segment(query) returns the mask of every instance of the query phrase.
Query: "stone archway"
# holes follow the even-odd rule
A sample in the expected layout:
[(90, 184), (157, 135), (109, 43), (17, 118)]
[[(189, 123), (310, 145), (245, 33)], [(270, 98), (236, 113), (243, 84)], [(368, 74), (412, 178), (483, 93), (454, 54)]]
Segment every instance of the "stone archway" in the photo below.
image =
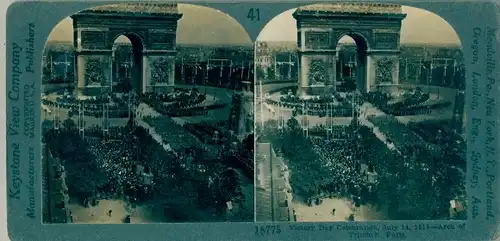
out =
[[(113, 83), (111, 83), (111, 90), (113, 93), (116, 87), (121, 88), (125, 85), (129, 85), (136, 92), (143, 92), (143, 78), (142, 74), (143, 66), (143, 55), (142, 57), (144, 46), (143, 47), (144, 42), (140, 36), (133, 32), (125, 32), (120, 35), (116, 36), (112, 39), (116, 42), (119, 37), (125, 37), (129, 40), (132, 47), (132, 58), (128, 59), (127, 65), (134, 64), (130, 70), (130, 79), (128, 79), (126, 75), (125, 78), (118, 78), (122, 76), (119, 75), (120, 68), (119, 67), (120, 63), (119, 59), (117, 55), (117, 49), (113, 48), (113, 52), (112, 65), (112, 77)], [(121, 83), (122, 81), (126, 81), (130, 83)]]
[[(375, 89), (377, 85), (383, 82), (398, 84), (401, 22), (406, 16), (402, 11), (401, 5), (391, 4), (349, 3), (338, 3), (334, 4), (316, 4), (298, 8), (293, 15), (297, 22), (299, 54), (299, 88), (301, 95), (316, 94), (335, 89), (337, 72), (336, 68), (337, 62), (337, 42), (346, 34), (355, 40), (357, 47), (358, 64), (356, 85), (360, 91), (367, 92)], [(319, 60), (325, 67), (323, 79), (323, 83), (312, 82), (311, 67), (312, 62), (316, 67)]]
[[(356, 62), (355, 75), (356, 73), (355, 81), (356, 89), (362, 92), (366, 91), (368, 87), (367, 84), (367, 72), (366, 70), (368, 58), (369, 57), (367, 54), (369, 46), (368, 40), (366, 38), (362, 33), (354, 31), (350, 31), (341, 32), (337, 34), (338, 38), (333, 40), (336, 45), (343, 37), (347, 36), (354, 40), (356, 47), (355, 64)], [(337, 65), (341, 67), (338, 62), (339, 53), (339, 49), (336, 49), (336, 57), (334, 61)], [(336, 73), (335, 77), (339, 76)], [(335, 78), (334, 81), (338, 81)], [(334, 88), (336, 87), (334, 84)]]
[(127, 36), (134, 46), (134, 57), (140, 67), (135, 75), (138, 91), (147, 92), (168, 87), (174, 85), (175, 73), (176, 39), (177, 23), (182, 16), (177, 9), (177, 4), (157, 4), (129, 3), (100, 6), (84, 10), (72, 15), (74, 32), (75, 66), (75, 76), (78, 93), (86, 95), (96, 95), (112, 91), (113, 70), (112, 65), (113, 44), (116, 38), (121, 35)]

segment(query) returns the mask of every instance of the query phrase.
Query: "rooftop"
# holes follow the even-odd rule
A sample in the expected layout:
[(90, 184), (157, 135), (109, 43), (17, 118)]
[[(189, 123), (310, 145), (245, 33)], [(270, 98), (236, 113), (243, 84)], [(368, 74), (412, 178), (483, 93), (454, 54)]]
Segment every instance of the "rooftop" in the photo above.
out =
[(309, 12), (314, 11), (314, 12), (337, 13), (361, 13), (368, 14), (366, 13), (377, 14), (403, 14), (401, 5), (395, 4), (366, 3), (333, 3), (331, 4), (318, 4), (310, 5), (298, 8), (296, 12)]
[(113, 12), (134, 13), (141, 13), (164, 14), (175, 14), (179, 13), (178, 11), (177, 4), (153, 3), (122, 3), (120, 4), (115, 4), (99, 6), (87, 9), (83, 11), (94, 12)]

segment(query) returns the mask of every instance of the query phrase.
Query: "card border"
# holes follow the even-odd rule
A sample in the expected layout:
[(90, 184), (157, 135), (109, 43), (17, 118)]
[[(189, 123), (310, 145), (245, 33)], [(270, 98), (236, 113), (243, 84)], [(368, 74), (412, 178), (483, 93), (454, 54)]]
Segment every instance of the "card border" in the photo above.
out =
[[(375, 221), (352, 224), (336, 223), (217, 223), (189, 224), (111, 225), (92, 225), (91, 231), (86, 231), (86, 225), (72, 224), (62, 224), (62, 228), (55, 224), (41, 224), (41, 220), (23, 217), (26, 205), (9, 199), (7, 212), (9, 237), (13, 240), (24, 239), (72, 240), (77, 239), (108, 240), (119, 237), (123, 240), (178, 239), (197, 240), (245, 240), (250, 239), (276, 240), (286, 239), (295, 240), (316, 239), (323, 240), (338, 239), (345, 240), (349, 239), (345, 232), (291, 232), (289, 226), (325, 225), (346, 226), (379, 225), (393, 223), (441, 223), (437, 221)], [(7, 11), (6, 60), (6, 91), (12, 90), (12, 43), (20, 43), (27, 35), (27, 22), (34, 22), (36, 26), (36, 58), (40, 66), (41, 55), (46, 37), (57, 22), (67, 15), (89, 6), (125, 2), (123, 1), (101, 2), (95, 1), (84, 3), (73, 1), (59, 2), (16, 2), (10, 5)], [(426, 9), (439, 15), (448, 21), (455, 29), (461, 39), (465, 60), (470, 59), (472, 52), (470, 46), (472, 42), (471, 28), (478, 26), (484, 29), (488, 27), (498, 29), (498, 3), (488, 2), (484, 3), (470, 2), (455, 3), (449, 2), (423, 2), (397, 1), (401, 4)], [(469, 218), (466, 222), (458, 221), (443, 221), (454, 226), (454, 230), (408, 233), (407, 239), (468, 240), (478, 240), (498, 238), (498, 218), (493, 222), (484, 222), (484, 214), (472, 221), (469, 208)], [(270, 13), (282, 12), (294, 7), (312, 3), (303, 1), (283, 1), (274, 4), (252, 1), (238, 3), (233, 7), (227, 3), (231, 1), (219, 1), (213, 4), (203, 3), (199, 5), (211, 6), (229, 14), (243, 25), (254, 41), (264, 23), (255, 24), (246, 18), (246, 8), (257, 7)], [(35, 149), (35, 161), (40, 159), (40, 127), (36, 126), (34, 144), (19, 136), (7, 136), (7, 189), (12, 186), (11, 152), (13, 143), (19, 143), (20, 148), (30, 145)], [(470, 108), (472, 88), (469, 82), (466, 86), (467, 120), (470, 124), (473, 117), (497, 122), (498, 110), (494, 109), (494, 117), (486, 117), (484, 107), (480, 106), (474, 111)], [(254, 229), (263, 226), (279, 226), (283, 232), (274, 236), (255, 236)], [(484, 44), (479, 61), (474, 65), (467, 64), (467, 80), (471, 79), (472, 72), (484, 73)], [(13, 107), (22, 108), (23, 103), (6, 100), (6, 125), (12, 124)], [(473, 150), (485, 150), (481, 144), (485, 139), (485, 135), (477, 135), (475, 144), (468, 141), (468, 158)], [(40, 67), (31, 75), (25, 74), (20, 81), (24, 84), (37, 81), (41, 76)], [(475, 196), (484, 201), (486, 189), (472, 189), (467, 184), (468, 197)], [(38, 182), (39, 189), (34, 191), (36, 196), (40, 197), (36, 210), (41, 215), (41, 182)], [(35, 104), (40, 102), (40, 88), (35, 88)], [(495, 197), (493, 205), (497, 218), (499, 201)], [(468, 162), (467, 181), (471, 181), (471, 163)], [(35, 120), (40, 120), (40, 108), (35, 108)], [(480, 159), (482, 170), (488, 170), (484, 159)], [(479, 176), (479, 183), (486, 184), (485, 176)], [(499, 86), (497, 82), (492, 89), (497, 93), (500, 92)], [(201, 2), (188, 0), (181, 3), (195, 4)], [(40, 160), (34, 166), (35, 170), (40, 170)], [(24, 155), (20, 163), (29, 163)], [(27, 180), (26, 171), (22, 171), (23, 180)], [(495, 49), (497, 50), (500, 42), (497, 36)], [(466, 223), (466, 229), (458, 228), (462, 223)], [(496, 125), (492, 133), (500, 133)], [(498, 151), (494, 163), (498, 162)], [(494, 186), (498, 188), (498, 177)], [(496, 59), (496, 68), (500, 68)], [(498, 71), (494, 77), (498, 80)], [(468, 123), (468, 130), (472, 127)], [(499, 95), (495, 95), (496, 101)]]

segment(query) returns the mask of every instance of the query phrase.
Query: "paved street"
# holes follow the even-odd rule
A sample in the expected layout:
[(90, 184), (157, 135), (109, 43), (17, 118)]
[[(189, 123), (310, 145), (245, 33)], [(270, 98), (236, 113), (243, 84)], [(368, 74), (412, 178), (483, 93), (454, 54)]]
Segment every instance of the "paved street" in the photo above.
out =
[(366, 102), (361, 105), (360, 109), (361, 109), (363, 113), (359, 115), (359, 120), (361, 124), (370, 128), (377, 138), (381, 141), (391, 150), (395, 150), (397, 151), (393, 143), (389, 142), (387, 137), (384, 133), (379, 130), (380, 129), (367, 119), (368, 116), (385, 116), (386, 114), (371, 104), (367, 102)]
[(271, 144), (267, 143), (257, 143), (256, 148), (257, 157), (256, 161), (257, 169), (257, 174), (256, 218), (257, 221), (293, 221), (293, 216), (292, 209), (288, 207), (292, 199), (288, 182), (288, 178), (283, 169), (284, 165), (282, 159), (274, 154)]
[[(345, 199), (328, 198), (323, 200), (322, 204), (309, 207), (305, 202), (293, 201), (292, 204), (293, 209), (295, 209), (297, 217), (297, 222), (324, 222), (347, 221), (350, 214), (354, 214), (355, 217), (355, 221), (362, 221), (385, 220), (386, 218), (382, 212), (377, 211), (375, 207), (370, 205), (363, 205), (357, 208), (349, 201)], [(335, 215), (331, 211), (336, 208)]]
[(256, 167), (257, 182), (256, 184), (257, 188), (256, 197), (256, 221), (273, 221), (275, 212), (276, 206), (274, 199), (275, 198), (274, 191), (272, 185), (271, 155), (271, 145), (267, 143), (257, 143), (256, 146), (256, 161), (255, 159)]
[[(131, 223), (150, 223), (165, 222), (166, 220), (156, 212), (147, 207), (140, 207), (133, 208), (125, 202), (121, 200), (100, 200), (97, 206), (86, 208), (79, 204), (73, 204), (71, 203), (68, 205), (72, 213), (73, 219), (73, 223), (77, 223), (84, 224), (82, 223), (105, 224), (117, 224), (124, 223), (124, 220), (127, 215), (131, 215)], [(108, 216), (108, 210), (112, 210), (111, 216)]]
[[(43, 120), (47, 120), (52, 121), (57, 110), (59, 110), (59, 115), (58, 115), (61, 122), (67, 119), (69, 110), (68, 109), (52, 107), (48, 107), (50, 111), (43, 111), (42, 109), (41, 115), (41, 119)], [(95, 126), (101, 126), (103, 123), (103, 119), (100, 117), (85, 116), (85, 128), (89, 128)], [(128, 118), (110, 118), (109, 117), (108, 122), (110, 126), (124, 126), (128, 123)], [(78, 114), (74, 115), (73, 115), (71, 119), (76, 123), (78, 123)]]
[[(257, 125), (261, 125), (263, 121), (264, 122), (271, 120), (278, 120), (278, 106), (271, 105), (264, 103), (261, 105), (259, 99), (255, 108), (256, 112), (255, 114), (256, 118), (255, 120)], [(308, 116), (308, 119), (311, 127), (322, 124), (322, 125), (326, 125), (328, 117)], [(334, 117), (334, 125), (348, 125), (352, 122), (352, 117)], [(282, 115), (285, 120), (285, 122), (292, 117), (293, 109), (289, 108), (281, 107), (281, 111)], [(300, 122), (304, 117), (304, 115), (297, 115), (295, 118)]]

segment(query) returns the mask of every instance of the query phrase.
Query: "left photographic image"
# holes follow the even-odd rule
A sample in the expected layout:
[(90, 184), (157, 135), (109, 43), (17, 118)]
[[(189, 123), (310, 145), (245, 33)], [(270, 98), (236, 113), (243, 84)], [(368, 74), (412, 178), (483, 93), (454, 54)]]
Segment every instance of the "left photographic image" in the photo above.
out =
[(64, 19), (52, 30), (45, 47), (42, 63), (42, 95), (41, 99), (43, 223), (70, 223), (93, 224), (130, 223), (214, 222), (249, 222), (254, 220), (254, 134), (254, 115), (253, 98), (254, 78), (253, 43), (244, 28), (233, 18), (217, 9), (187, 4), (158, 4), (125, 3), (93, 7), (73, 14)]

